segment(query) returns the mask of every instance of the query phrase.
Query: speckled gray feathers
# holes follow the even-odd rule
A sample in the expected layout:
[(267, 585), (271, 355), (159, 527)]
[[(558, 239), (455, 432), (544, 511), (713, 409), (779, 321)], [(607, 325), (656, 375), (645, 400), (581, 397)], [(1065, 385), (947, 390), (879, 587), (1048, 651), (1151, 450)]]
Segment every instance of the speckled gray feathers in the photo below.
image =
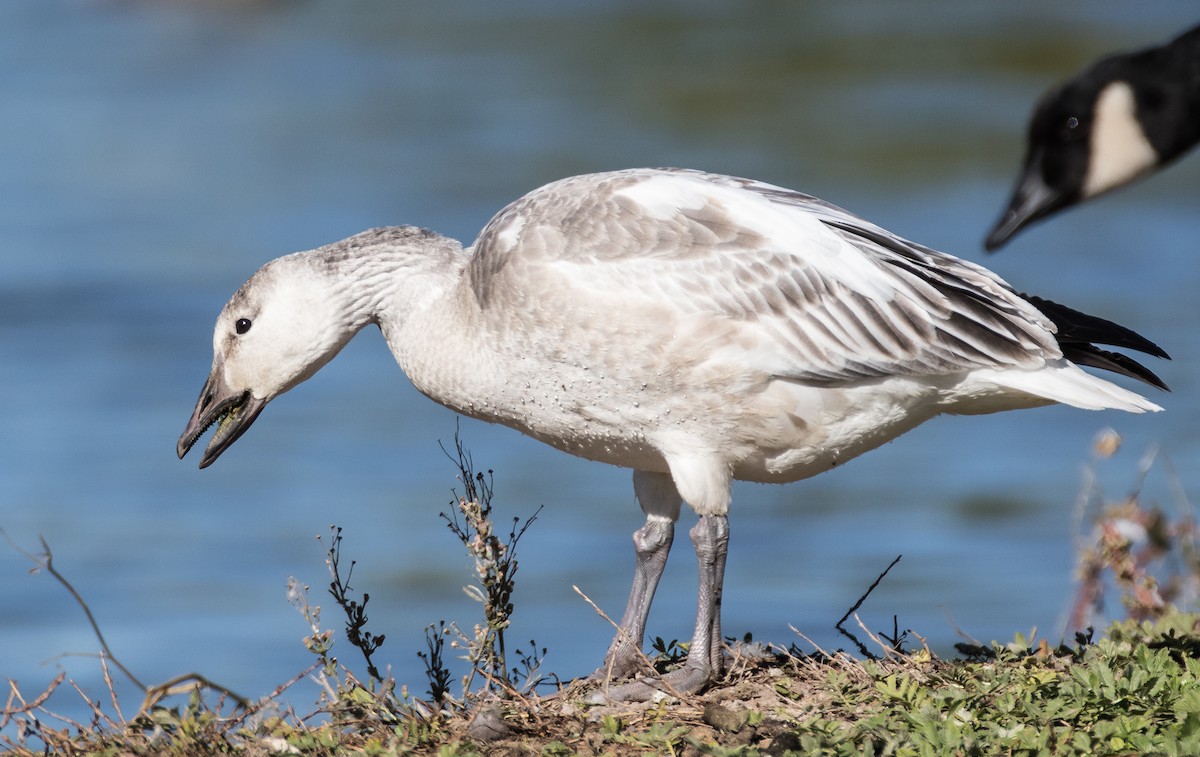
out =
[[(566, 179), (531, 193), (501, 211), (480, 234), (466, 273), (481, 306), (486, 309), (499, 299), (511, 299), (531, 280), (558, 266), (587, 267), (574, 282), (596, 294), (636, 292), (684, 311), (703, 311), (738, 322), (753, 323), (776, 342), (778, 362), (773, 371), (778, 377), (801, 381), (832, 382), (893, 375), (942, 375), (983, 367), (1028, 365), (1032, 360), (1060, 358), (1050, 321), (993, 274), (975, 265), (911, 243), (834, 206), (807, 195), (753, 181), (691, 171), (642, 169)], [(737, 217), (750, 195), (818, 219), (828, 232), (860, 251), (889, 293), (885, 298), (847, 284), (846, 276), (831, 274), (827, 257), (811, 254), (812, 238), (769, 238)], [(699, 207), (679, 206), (670, 215), (652, 214), (623, 192), (640, 183), (664, 178), (711, 184), (711, 197)]]

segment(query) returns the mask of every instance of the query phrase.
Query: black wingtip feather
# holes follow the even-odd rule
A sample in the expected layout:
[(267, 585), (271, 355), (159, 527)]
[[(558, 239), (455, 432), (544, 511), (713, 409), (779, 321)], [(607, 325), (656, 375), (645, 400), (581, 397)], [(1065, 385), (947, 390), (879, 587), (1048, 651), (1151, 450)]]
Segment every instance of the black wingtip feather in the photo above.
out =
[(1130, 329), (1105, 319), (1089, 315), (1052, 301), (1028, 294), (1020, 294), (1054, 323), (1058, 330), (1056, 338), (1061, 345), (1095, 343), (1139, 351), (1156, 357), (1171, 360), (1170, 356), (1156, 344)]
[(1169, 360), (1169, 355), (1159, 346), (1128, 328), (1102, 318), (1092, 316), (1043, 298), (1025, 294), (1020, 294), (1053, 322), (1057, 329), (1055, 336), (1066, 358), (1077, 364), (1110, 371), (1143, 381), (1162, 390), (1169, 391), (1168, 386), (1153, 372), (1129, 356), (1099, 348), (1098, 344), (1134, 350)]
[(1065, 357), (1078, 365), (1087, 366), (1110, 371), (1143, 381), (1164, 391), (1171, 391), (1165, 382), (1153, 372), (1137, 361), (1126, 355), (1098, 348), (1093, 345), (1064, 345), (1063, 353)]

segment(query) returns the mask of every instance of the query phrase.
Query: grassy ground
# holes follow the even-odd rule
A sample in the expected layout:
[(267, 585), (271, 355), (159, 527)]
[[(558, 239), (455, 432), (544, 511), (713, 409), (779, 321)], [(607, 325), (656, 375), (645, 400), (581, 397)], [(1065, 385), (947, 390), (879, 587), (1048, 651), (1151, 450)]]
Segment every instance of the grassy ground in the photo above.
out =
[[(466, 707), (436, 714), (413, 700), (403, 702), (377, 685), (373, 693), (343, 672), (334, 694), (324, 703), (324, 721), (313, 725), (282, 716), (255, 717), (255, 709), (223, 715), (197, 695), (177, 706), (158, 706), (123, 723), (71, 732), (41, 728), (37, 734), (58, 754), (303, 755), (506, 754), (533, 755), (614, 754), (899, 754), (1200, 754), (1200, 617), (1175, 613), (1156, 622), (1125, 622), (1111, 626), (1101, 639), (1060, 648), (1021, 642), (976, 648), (957, 661), (938, 660), (923, 649), (862, 662), (840, 654), (825, 658), (777, 653), (737, 654), (726, 682), (706, 694), (650, 704), (587, 706), (572, 686), (553, 696), (482, 696)], [(10, 743), (18, 754), (35, 754), (39, 750)]]
[[(305, 644), (314, 657), (313, 666), (260, 701), (246, 702), (199, 676), (145, 687), (109, 651), (94, 621), (106, 675), (127, 676), (146, 696), (136, 715), (113, 694), (107, 707), (95, 701), (89, 723), (66, 722), (47, 707), (53, 690), (72, 685), (59, 678), (43, 693), (20, 692), (13, 683), (0, 714), (0, 745), (13, 754), (116, 755), (322, 755), (827, 754), (911, 755), (1074, 754), (1200, 754), (1200, 616), (1179, 610), (1194, 607), (1200, 569), (1189, 511), (1176, 518), (1142, 504), (1136, 492), (1118, 503), (1097, 501), (1086, 487), (1081, 499), (1094, 525), (1079, 556), (1080, 593), (1072, 615), (1081, 626), (1102, 604), (1122, 606), (1128, 618), (1059, 646), (1017, 636), (1010, 644), (960, 645), (956, 660), (937, 659), (913, 633), (881, 639), (860, 627), (866, 642), (855, 641), (855, 655), (730, 642), (727, 677), (703, 695), (668, 698), (653, 704), (586, 705), (587, 684), (569, 684), (546, 694), (538, 650), (505, 652), (504, 630), (511, 612), (518, 541), (533, 517), (503, 536), (492, 529), (490, 479), (473, 472), (468, 455), (457, 449), (464, 490), (459, 512), (446, 519), (476, 567), (477, 584), (468, 589), (481, 602), (482, 620), (468, 631), (444, 623), (427, 631), (427, 698), (413, 697), (378, 670), (373, 658), (383, 639), (368, 632), (367, 597), (354, 595), (342, 570), (340, 530), (332, 531), (327, 542), (332, 598), (344, 616), (344, 638), (353, 661), (333, 657), (334, 632), (325, 627), (304, 586), (292, 586), (291, 599), (312, 627)], [(301, 715), (281, 703), (301, 678), (317, 682), (321, 694), (313, 712)], [(685, 649), (658, 641), (651, 663), (660, 672), (680, 663)], [(44, 544), (42, 554), (28, 556), (73, 591)], [(445, 667), (447, 654), (467, 659), (471, 671), (455, 681)], [(1115, 442), (1109, 438), (1097, 448), (1101, 457)]]

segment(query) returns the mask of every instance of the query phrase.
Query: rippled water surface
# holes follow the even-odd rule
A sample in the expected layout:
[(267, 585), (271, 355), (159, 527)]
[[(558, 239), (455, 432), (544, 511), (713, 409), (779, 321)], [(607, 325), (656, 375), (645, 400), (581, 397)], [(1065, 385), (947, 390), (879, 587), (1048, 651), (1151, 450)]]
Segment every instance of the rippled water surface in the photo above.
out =
[[(642, 165), (678, 165), (752, 176), (820, 195), (916, 240), (982, 262), (981, 240), (1013, 181), (1030, 104), (1045, 87), (1101, 53), (1159, 40), (1195, 22), (1189, 4), (1004, 3), (516, 3), (90, 2), (14, 0), (0, 4), (0, 236), (0, 392), (0, 528), (30, 551), (44, 535), (60, 568), (87, 598), (114, 652), (148, 683), (193, 670), (257, 698), (306, 667), (305, 623), (284, 597), (289, 575), (313, 586), (314, 601), (329, 606), (319, 533), (342, 525), (357, 589), (369, 591), (372, 628), (388, 638), (378, 656), (419, 693), (423, 626), (441, 619), (475, 623), (475, 605), (459, 590), (470, 568), (438, 514), (451, 501), (455, 471), (439, 447), (454, 436), (457, 418), (412, 390), (375, 331), (365, 332), (314, 379), (273, 404), (249, 433), (209, 471), (175, 459), (174, 446), (209, 366), (212, 319), (231, 292), (265, 260), (383, 224), (417, 223), (469, 241), (495, 210), (535, 186), (572, 173)], [(1200, 355), (1197, 321), (1200, 161), (1192, 158), (1148, 182), (1034, 228), (986, 263), (1018, 286), (1137, 327), (1177, 358), (1154, 366), (1176, 391), (1158, 398), (1168, 411), (1150, 418), (1056, 408), (986, 417), (940, 419), (834, 473), (787, 487), (736, 486), (724, 615), (728, 632), (789, 644), (792, 624), (822, 645), (839, 645), (831, 626), (897, 553), (905, 557), (861, 610), (871, 627), (890, 629), (893, 615), (946, 651), (962, 631), (984, 641), (1036, 626), (1055, 639), (1072, 593), (1073, 508), (1092, 437), (1107, 424), (1126, 435), (1126, 449), (1100, 472), (1112, 494), (1132, 486), (1140, 453), (1157, 443), (1172, 457), (1184, 491), (1197, 492)], [(479, 467), (495, 469), (496, 508), (507, 518), (545, 508), (522, 542), (513, 637), (549, 647), (546, 667), (568, 678), (597, 665), (611, 631), (571, 590), (576, 585), (610, 613), (619, 616), (633, 565), (628, 534), (641, 523), (626, 471), (573, 459), (508, 430), (464, 419), (460, 433)], [(97, 643), (68, 593), (13, 549), (0, 548), (0, 672), (33, 693), (64, 668), (97, 698), (103, 691), (96, 659)], [(651, 618), (651, 634), (687, 639), (694, 610), (695, 560), (681, 537)], [(1175, 497), (1163, 474), (1148, 485), (1161, 501)], [(297, 689), (300, 710), (317, 694)]]

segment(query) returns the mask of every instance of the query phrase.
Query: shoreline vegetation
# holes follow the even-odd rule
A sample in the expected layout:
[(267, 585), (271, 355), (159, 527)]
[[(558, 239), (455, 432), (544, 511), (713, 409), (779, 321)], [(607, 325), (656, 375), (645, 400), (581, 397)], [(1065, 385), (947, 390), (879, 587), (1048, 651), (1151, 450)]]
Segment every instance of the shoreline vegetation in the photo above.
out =
[[(1069, 615), (1075, 638), (1062, 644), (1019, 633), (1009, 643), (959, 643), (955, 659), (940, 659), (914, 630), (869, 631), (854, 611), (887, 574), (886, 569), (842, 619), (848, 650), (822, 650), (799, 634), (787, 647), (729, 638), (726, 679), (702, 695), (669, 697), (657, 703), (585, 705), (592, 683), (562, 681), (541, 667), (546, 650), (532, 640), (515, 644), (505, 634), (514, 605), (518, 542), (537, 517), (513, 518), (506, 535), (493, 518), (491, 472), (477, 472), (458, 438), (447, 454), (459, 470), (456, 510), (442, 516), (467, 553), (475, 581), (464, 590), (481, 604), (480, 618), (470, 629), (442, 620), (426, 629), (425, 690), (418, 695), (397, 684), (377, 655), (386, 638), (370, 630), (368, 593), (357, 594), (351, 583), (355, 563), (342, 557), (342, 530), (334, 525), (321, 540), (329, 573), (327, 616), (306, 587), (292, 579), (287, 596), (310, 628), (304, 642), (314, 663), (261, 699), (249, 700), (196, 673), (147, 687), (110, 650), (84, 598), (54, 566), (49, 544), (35, 555), (9, 543), (64, 586), (83, 609), (101, 648), (98, 658), (109, 691), (96, 699), (62, 674), (35, 692), (9, 681), (0, 709), (0, 748), (13, 755), (332, 755), (817, 754), (1200, 754), (1200, 569), (1192, 510), (1183, 494), (1168, 508), (1141, 501), (1141, 483), (1156, 464), (1172, 475), (1169, 460), (1153, 451), (1141, 459), (1133, 492), (1116, 502), (1105, 499), (1095, 482), (1094, 469), (1120, 446), (1115, 432), (1098, 436), (1078, 501), (1077, 594)], [(682, 662), (687, 645), (656, 638), (645, 664), (661, 673)], [(72, 693), (85, 701), (91, 717), (82, 723), (56, 713), (54, 702)], [(292, 687), (304, 680), (317, 684), (318, 698), (310, 713), (296, 712)], [(144, 696), (140, 706), (119, 697), (114, 677), (127, 681)], [(1107, 618), (1102, 609), (1116, 607), (1123, 618)]]

